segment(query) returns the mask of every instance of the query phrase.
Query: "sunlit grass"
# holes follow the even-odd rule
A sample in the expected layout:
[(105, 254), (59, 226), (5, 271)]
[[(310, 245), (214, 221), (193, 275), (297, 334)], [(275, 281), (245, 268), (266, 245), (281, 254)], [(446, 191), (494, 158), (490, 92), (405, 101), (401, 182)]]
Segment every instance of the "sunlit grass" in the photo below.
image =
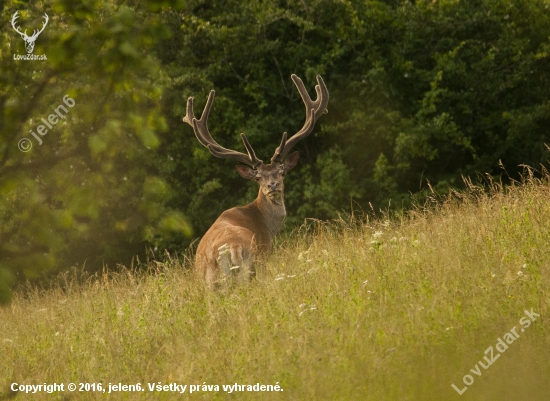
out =
[[(189, 259), (172, 257), (164, 263), (151, 262), (148, 273), (126, 272), (99, 275), (80, 283), (68, 280), (49, 290), (17, 291), (11, 305), (0, 310), (0, 391), (9, 396), (9, 384), (76, 383), (130, 384), (167, 383), (220, 385), (220, 392), (197, 392), (183, 397), (175, 393), (71, 393), (19, 395), (17, 399), (166, 399), (185, 398), (226, 399), (222, 384), (279, 384), (285, 391), (277, 393), (238, 392), (234, 399), (351, 400), (546, 400), (550, 389), (550, 339), (547, 320), (550, 315), (550, 186), (531, 177), (523, 184), (503, 189), (496, 184), (488, 195), (474, 187), (428, 209), (421, 206), (403, 216), (347, 222), (315, 223), (281, 240), (252, 283), (221, 294), (208, 291), (189, 271)], [(480, 377), (469, 372), (484, 355), (484, 351), (518, 323), (530, 308), (541, 315)], [(468, 373), (476, 380), (461, 397), (451, 386), (465, 387), (461, 379)]]

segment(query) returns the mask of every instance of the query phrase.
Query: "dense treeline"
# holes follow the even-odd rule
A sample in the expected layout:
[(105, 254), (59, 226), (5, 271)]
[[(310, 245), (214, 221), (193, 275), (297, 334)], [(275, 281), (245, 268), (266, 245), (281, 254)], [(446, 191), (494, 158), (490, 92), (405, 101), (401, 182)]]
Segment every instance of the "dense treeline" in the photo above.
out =
[[(233, 162), (212, 157), (196, 140), (190, 127), (182, 122), (187, 97), (194, 96), (197, 113), (203, 108), (209, 89), (217, 89), (209, 126), (213, 135), (223, 146), (243, 150), (238, 134), (245, 131), (260, 158), (270, 158), (284, 130), (292, 134), (302, 126), (306, 114), (289, 75), (298, 74), (312, 92), (316, 74), (322, 75), (330, 91), (329, 113), (321, 119), (313, 134), (297, 146), (301, 153), (300, 163), (287, 179), (288, 228), (308, 217), (330, 219), (352, 207), (367, 209), (407, 203), (410, 195), (423, 189), (428, 181), (439, 191), (461, 185), (461, 175), (474, 175), (479, 172), (499, 176), (502, 163), (513, 177), (521, 163), (536, 166), (547, 159), (544, 143), (550, 143), (550, 60), (550, 5), (547, 0), (399, 1), (147, 1), (56, 1), (30, 5), (13, 0), (1, 2), (0, 102), (0, 294), (7, 301), (9, 284), (16, 276), (32, 278), (85, 261), (92, 269), (104, 263), (124, 263), (146, 249), (179, 251), (204, 232), (223, 209), (252, 201), (257, 188), (235, 174)], [(25, 54), (24, 42), (11, 26), (12, 15), (19, 9), (19, 24), (31, 30), (41, 26), (44, 12), (50, 16), (49, 24), (37, 40), (34, 54), (47, 54), (47, 61), (15, 61), (12, 54)], [(29, 133), (61, 103), (66, 94), (76, 102), (64, 119), (38, 141)], [(30, 152), (20, 152), (18, 142), (25, 136), (34, 144)]]

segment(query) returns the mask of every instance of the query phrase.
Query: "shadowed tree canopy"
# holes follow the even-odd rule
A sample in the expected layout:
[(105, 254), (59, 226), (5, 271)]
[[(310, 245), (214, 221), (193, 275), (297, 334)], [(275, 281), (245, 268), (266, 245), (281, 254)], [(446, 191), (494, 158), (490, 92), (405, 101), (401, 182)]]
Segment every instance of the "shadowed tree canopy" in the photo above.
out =
[[(1, 4), (2, 45), (0, 53), (0, 299), (6, 301), (10, 295), (6, 290), (13, 278), (37, 278), (49, 272), (85, 263), (93, 268), (101, 267), (102, 263), (126, 263), (157, 236), (165, 238), (174, 233), (181, 237), (190, 234), (190, 226), (182, 214), (163, 205), (170, 192), (165, 182), (151, 165), (159, 145), (158, 133), (167, 128), (159, 103), (162, 93), (162, 69), (153, 52), (155, 43), (171, 36), (154, 8), (137, 9), (126, 2), (96, 1), (73, 2), (67, 1), (25, 3), (8, 1)], [(11, 26), (11, 18), (17, 10), (19, 14), (18, 24), (29, 33), (41, 26), (44, 14), (50, 16), (48, 25), (36, 40), (34, 55), (46, 54), (47, 60), (14, 60), (13, 54), (25, 54), (24, 42)], [(64, 97), (74, 106), (67, 108)]]

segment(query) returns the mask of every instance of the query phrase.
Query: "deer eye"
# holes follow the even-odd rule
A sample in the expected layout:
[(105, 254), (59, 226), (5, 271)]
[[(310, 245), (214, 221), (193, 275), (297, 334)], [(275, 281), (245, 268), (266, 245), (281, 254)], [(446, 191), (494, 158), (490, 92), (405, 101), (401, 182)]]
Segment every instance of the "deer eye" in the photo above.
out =
[(283, 171), (279, 174), (284, 177), (285, 176), (285, 172)]

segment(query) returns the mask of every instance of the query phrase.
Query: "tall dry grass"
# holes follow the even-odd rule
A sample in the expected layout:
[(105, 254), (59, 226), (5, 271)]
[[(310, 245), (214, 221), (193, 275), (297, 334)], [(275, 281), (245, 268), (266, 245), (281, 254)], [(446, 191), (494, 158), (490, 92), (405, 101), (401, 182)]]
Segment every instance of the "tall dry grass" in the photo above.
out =
[[(548, 320), (550, 313), (550, 188), (547, 177), (539, 181), (531, 175), (522, 183), (506, 188), (491, 182), (488, 193), (471, 184), (468, 191), (442, 199), (431, 198), (427, 205), (394, 217), (312, 224), (281, 240), (252, 283), (221, 294), (210, 292), (189, 271), (189, 261), (184, 257), (149, 263), (149, 272), (126, 271), (97, 275), (84, 281), (67, 278), (46, 291), (33, 288), (17, 292), (11, 305), (0, 310), (0, 392), (23, 399), (213, 399), (366, 400), (547, 400), (550, 393), (550, 348)], [(162, 392), (15, 394), (8, 389), (13, 381), (21, 384), (62, 383), (141, 383), (146, 389), (147, 383), (218, 384), (221, 391), (185, 394)], [(484, 351), (518, 323), (530, 308), (541, 315), (487, 370), (481, 369), (481, 377), (469, 372), (484, 355)], [(220, 386), (234, 384), (280, 384), (284, 391), (276, 393), (241, 392), (227, 395)], [(462, 377), (469, 373), (476, 380), (461, 397), (450, 385), (463, 389)]]

